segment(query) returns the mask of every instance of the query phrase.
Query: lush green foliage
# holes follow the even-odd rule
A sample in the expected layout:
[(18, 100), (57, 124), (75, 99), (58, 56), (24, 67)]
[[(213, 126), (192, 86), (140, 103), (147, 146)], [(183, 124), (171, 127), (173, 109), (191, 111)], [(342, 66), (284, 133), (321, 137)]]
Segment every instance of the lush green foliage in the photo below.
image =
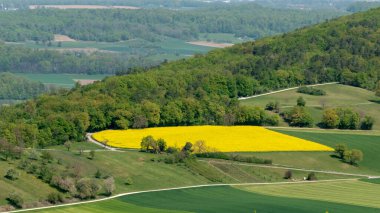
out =
[(40, 94), (47, 91), (44, 85), (38, 82), (33, 82), (35, 81), (28, 80), (22, 77), (19, 77), (9, 73), (0, 73), (0, 99), (13, 99), (22, 100), (31, 98), (35, 97)]
[(341, 14), (331, 11), (312, 11), (284, 10), (265, 8), (255, 4), (248, 3), (240, 5), (216, 6), (217, 7), (195, 10), (168, 10), (162, 9), (122, 10), (23, 10), (12, 12), (0, 13), (0, 39), (7, 41), (19, 41), (32, 40), (45, 42), (53, 39), (53, 34), (63, 34), (78, 40), (114, 42), (137, 38), (141, 38), (151, 41), (156, 41), (164, 37), (179, 38), (183, 40), (197, 39), (200, 33), (232, 33), (239, 37), (248, 37), (256, 39), (266, 36), (290, 31), (303, 26), (314, 24)]
[[(278, 123), (278, 115), (271, 116), (262, 109), (254, 107), (240, 107), (236, 98), (282, 87), (301, 84), (340, 80), (345, 83), (372, 89), (378, 80), (379, 66), (378, 50), (379, 46), (377, 27), (380, 23), (379, 9), (333, 21), (280, 36), (243, 44), (222, 50), (213, 51), (204, 56), (196, 56), (190, 59), (165, 64), (146, 72), (108, 78), (102, 82), (83, 87), (78, 87), (67, 93), (45, 96), (18, 106), (1, 108), (0, 114), (2, 118), (0, 135), (15, 144), (20, 143), (20, 137), (27, 146), (53, 144), (61, 144), (69, 140), (82, 140), (86, 131), (95, 131), (111, 128), (140, 128), (150, 126), (188, 125), (211, 124), (233, 124), (272, 125)], [(294, 126), (310, 126), (312, 121), (302, 107), (297, 107), (292, 115), (296, 115)], [(347, 81), (347, 76), (351, 76), (353, 81)], [(344, 58), (338, 55), (344, 53)]]
[(306, 94), (318, 96), (322, 96), (326, 95), (326, 92), (325, 91), (321, 89), (317, 89), (313, 87), (309, 87), (303, 86), (304, 87), (299, 87), (297, 90), (297, 92)]

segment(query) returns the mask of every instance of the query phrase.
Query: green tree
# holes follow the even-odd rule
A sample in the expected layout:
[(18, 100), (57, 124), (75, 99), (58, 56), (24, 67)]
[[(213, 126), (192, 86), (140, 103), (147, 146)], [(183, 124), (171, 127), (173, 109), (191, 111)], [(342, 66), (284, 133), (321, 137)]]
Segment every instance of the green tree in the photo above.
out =
[(337, 154), (340, 159), (344, 159), (344, 154), (348, 149), (347, 145), (345, 144), (338, 144), (336, 145), (334, 150), (336, 154)]
[(22, 208), (22, 204), (23, 206), (24, 201), (20, 194), (19, 194), (15, 192), (11, 193), (7, 198), (7, 199), (11, 205), (15, 206), (17, 208)]
[(67, 151), (70, 151), (72, 145), (71, 141), (66, 141), (64, 144), (65, 148), (66, 146)]
[(376, 95), (379, 96), (380, 96), (380, 81), (378, 81), (377, 86), (375, 92)]
[(297, 106), (299, 106), (304, 107), (306, 104), (306, 102), (302, 96), (299, 96), (297, 100)]
[(164, 152), (166, 150), (167, 146), (167, 144), (165, 140), (161, 138), (160, 137), (157, 141), (157, 145), (159, 149), (159, 152)]
[(360, 129), (365, 130), (371, 130), (373, 128), (374, 122), (375, 122), (373, 118), (369, 116), (365, 116), (363, 120), (362, 120), (360, 125)]
[(335, 109), (326, 109), (323, 114), (321, 123), (324, 128), (336, 128), (338, 126), (339, 122), (339, 117)]
[(141, 149), (142, 151), (146, 151), (147, 152), (151, 150), (158, 145), (156, 145), (156, 140), (152, 137), (154, 136), (148, 135), (150, 136), (147, 136), (143, 138), (142, 137), (141, 145), (140, 143)]
[(307, 111), (305, 107), (296, 106), (291, 109), (291, 110), (284, 113), (284, 120), (288, 122), (290, 126), (305, 127), (311, 127), (313, 124), (313, 120), (310, 113)]
[(363, 154), (361, 150), (354, 149), (352, 150), (346, 150), (344, 153), (344, 160), (352, 165), (356, 165), (359, 162), (363, 160)]
[(92, 149), (89, 153), (89, 157), (92, 161), (95, 157), (95, 151), (93, 150)]
[(16, 170), (11, 168), (12, 169), (8, 169), (4, 177), (10, 180), (17, 180), (19, 178), (19, 174)]

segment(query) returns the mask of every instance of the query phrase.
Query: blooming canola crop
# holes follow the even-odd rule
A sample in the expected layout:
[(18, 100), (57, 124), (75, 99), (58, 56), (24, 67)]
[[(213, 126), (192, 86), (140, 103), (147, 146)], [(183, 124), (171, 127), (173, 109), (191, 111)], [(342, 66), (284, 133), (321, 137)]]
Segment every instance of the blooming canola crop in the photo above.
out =
[(262, 127), (252, 126), (183, 126), (179, 127), (161, 127), (141, 129), (117, 130), (107, 130), (93, 134), (93, 138), (99, 142), (103, 142), (107, 141), (107, 145), (122, 148), (134, 148), (139, 149), (142, 138), (151, 135), (156, 139), (161, 138), (165, 140), (168, 146), (181, 147), (187, 142), (195, 142), (201, 140), (205, 141), (208, 147), (214, 148), (219, 151), (226, 152), (258, 152), (281, 151), (332, 151), (332, 148), (318, 143), (302, 139), (273, 131)]

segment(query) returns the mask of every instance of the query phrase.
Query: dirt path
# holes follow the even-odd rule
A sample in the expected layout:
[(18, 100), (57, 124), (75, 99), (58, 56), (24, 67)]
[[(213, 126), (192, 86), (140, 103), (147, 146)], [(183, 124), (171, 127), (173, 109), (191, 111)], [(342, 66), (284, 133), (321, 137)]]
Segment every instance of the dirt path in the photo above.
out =
[[(271, 95), (269, 94), (274, 94), (286, 91), (297, 89), (302, 86), (297, 86), (299, 87), (294, 87), (280, 90), (276, 91), (274, 91), (262, 94), (245, 97), (242, 97), (237, 100), (244, 100), (258, 97), (262, 96)], [(312, 87), (326, 85), (337, 84), (340, 82), (330, 82), (328, 83), (317, 84), (311, 85), (305, 85), (308, 87)]]
[(235, 165), (248, 166), (253, 167), (268, 168), (281, 169), (292, 170), (310, 172), (320, 173), (331, 174), (340, 175), (357, 177), (361, 177), (371, 179), (380, 178), (376, 176), (364, 174), (357, 174), (340, 172), (323, 170), (319, 170), (300, 168), (296, 168), (288, 166), (276, 164), (270, 165), (262, 165), (250, 163), (229, 162), (227, 162), (216, 160), (200, 160), (198, 161), (208, 162), (206, 163), (225, 164), (229, 164), (233, 163)]
[(185, 189), (200, 188), (208, 187), (227, 186), (240, 186), (263, 185), (272, 185), (295, 184), (308, 184), (326, 182), (333, 182), (352, 181), (359, 180), (356, 178), (352, 178), (354, 179), (337, 179), (331, 180), (309, 181), (287, 182), (264, 183), (248, 183), (226, 184), (210, 184), (198, 185), (179, 187), (168, 188), (149, 190), (124, 193), (104, 198), (87, 201), (72, 203), (58, 205), (52, 206), (40, 207), (36, 208), (26, 209), (11, 211), (9, 212), (23, 212), (37, 210), (51, 209), (54, 208), (71, 206), (85, 204), (93, 203), (112, 199), (124, 196), (146, 193), (155, 192), (168, 191)]
[(102, 143), (97, 141), (92, 137), (93, 133), (87, 133), (86, 136), (87, 140), (90, 142), (102, 147), (111, 151), (122, 151), (115, 148), (108, 146)]

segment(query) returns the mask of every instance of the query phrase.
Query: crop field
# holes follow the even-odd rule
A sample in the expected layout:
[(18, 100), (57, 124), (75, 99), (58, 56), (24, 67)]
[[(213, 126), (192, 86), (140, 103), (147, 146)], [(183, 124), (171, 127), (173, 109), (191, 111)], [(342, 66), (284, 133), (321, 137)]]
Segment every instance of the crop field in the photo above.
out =
[(116, 42), (107, 42), (85, 41), (69, 41), (51, 42), (50, 46), (45, 44), (28, 41), (24, 43), (9, 43), (16, 45), (21, 45), (32, 48), (44, 49), (62, 51), (91, 53), (96, 52), (117, 53), (121, 53), (127, 56), (133, 56), (137, 57), (142, 56), (148, 59), (161, 61), (166, 59), (171, 61), (176, 59), (185, 58), (195, 54), (199, 54), (206, 53), (216, 47), (209, 47), (190, 44), (183, 40), (168, 38), (166, 38), (156, 42), (151, 42), (141, 39), (131, 39), (126, 41)]
[[(374, 92), (369, 91), (361, 88), (338, 84), (336, 85), (330, 85), (316, 86), (315, 88), (323, 89), (327, 94), (324, 96), (316, 96), (299, 93), (297, 93), (296, 89), (258, 97), (240, 101), (244, 105), (251, 105), (263, 107), (270, 101), (278, 101), (280, 104), (280, 110), (284, 111), (295, 105), (298, 97), (301, 96), (305, 99), (307, 108), (316, 123), (321, 121), (322, 118), (323, 108), (334, 107), (349, 107), (361, 114), (369, 115), (375, 119), (374, 129), (380, 130), (380, 104), (379, 97), (376, 97)], [(286, 125), (286, 123), (282, 123), (282, 125)]]
[(191, 126), (187, 127), (163, 127), (142, 129), (120, 130), (107, 130), (93, 134), (93, 138), (100, 142), (107, 142), (108, 145), (121, 148), (132, 148), (137, 149), (141, 147), (140, 143), (143, 137), (150, 135), (157, 139), (160, 138), (165, 139), (169, 146), (181, 147), (187, 142), (195, 142), (201, 140), (205, 141), (208, 147), (224, 152), (242, 152), (289, 151), (331, 151), (332, 148), (310, 141), (290, 136), (266, 129), (262, 127), (248, 126), (235, 126), (231, 127), (223, 126)]
[[(380, 173), (380, 156), (377, 151), (380, 150), (380, 135), (364, 135), (368, 132), (352, 132), (343, 131), (340, 133), (335, 130), (304, 130), (272, 129), (275, 131), (285, 134), (317, 142), (328, 146), (333, 147), (337, 144), (342, 143), (346, 144), (351, 149), (358, 149), (362, 151), (364, 155), (363, 161), (359, 163), (359, 166), (353, 166), (342, 162), (334, 156), (332, 152), (294, 152), (290, 153), (284, 152), (258, 153), (254, 153), (253, 155), (263, 158), (271, 158), (275, 164), (279, 164), (301, 168), (336, 171), (354, 173), (370, 174), (379, 175)], [(244, 155), (252, 155), (248, 153), (241, 153)], [(369, 132), (367, 133), (371, 134), (373, 133)]]
[(38, 81), (46, 85), (53, 85), (61, 87), (69, 88), (73, 87), (78, 80), (101, 80), (108, 76), (109, 75), (95, 74), (97, 75), (77, 74), (47, 74), (27, 73), (19, 73), (15, 74), (18, 75), (34, 81)]
[[(156, 212), (181, 213), (185, 212), (210, 213), (218, 212), (221, 213), (228, 213), (232, 212), (236, 213), (257, 212), (261, 213), (286, 212), (290, 212), (299, 213), (303, 212), (318, 213), (331, 212), (335, 213), (380, 212), (378, 197), (379, 193), (379, 188), (372, 188), (376, 184), (350, 182), (349, 181), (340, 183), (334, 188), (335, 182), (329, 183), (307, 184), (297, 184), (266, 186), (231, 187), (227, 186), (208, 187), (144, 193), (120, 197), (115, 199), (88, 204), (37, 211), (34, 212), (84, 212), (110, 212), (114, 213), (121, 212), (129, 212), (133, 213), (148, 212)], [(287, 189), (296, 191), (299, 196), (289, 197), (292, 195), (287, 196), (266, 194), (270, 187), (277, 188), (280, 192), (283, 187)], [(328, 198), (316, 197), (309, 199), (302, 198), (302, 193), (307, 193), (311, 189), (315, 190), (319, 188), (321, 194), (333, 199), (332, 201), (323, 201)], [(340, 187), (346, 188), (342, 192), (342, 200), (336, 200), (337, 193), (336, 190)], [(357, 194), (352, 197), (349, 196), (354, 189)]]

